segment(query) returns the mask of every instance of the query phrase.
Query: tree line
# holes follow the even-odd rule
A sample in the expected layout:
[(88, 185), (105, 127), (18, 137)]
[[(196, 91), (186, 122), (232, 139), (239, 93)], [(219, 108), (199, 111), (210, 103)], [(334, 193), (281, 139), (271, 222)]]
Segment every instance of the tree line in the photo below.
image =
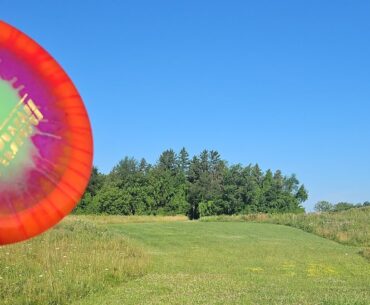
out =
[(365, 203), (358, 203), (354, 204), (354, 203), (343, 202), (339, 202), (335, 204), (331, 203), (327, 201), (321, 201), (317, 202), (314, 208), (316, 212), (338, 212), (351, 209), (353, 208), (370, 207), (370, 202), (368, 201), (363, 202)]
[(155, 164), (150, 164), (144, 159), (138, 160), (130, 157), (126, 157), (113, 167), (109, 174), (103, 174), (94, 166), (88, 187), (82, 199), (76, 209), (74, 213), (90, 214), (141, 215), (166, 215), (185, 214), (191, 219), (196, 219), (202, 216), (225, 214), (294, 212), (293, 213), (305, 212), (302, 204), (308, 197), (307, 191), (294, 174), (285, 177), (279, 169), (274, 172), (270, 170), (262, 171), (258, 164), (245, 166), (238, 164), (229, 166), (227, 162), (223, 160), (218, 152), (213, 150), (205, 150), (191, 158), (184, 147), (178, 154), (172, 149), (164, 151)]

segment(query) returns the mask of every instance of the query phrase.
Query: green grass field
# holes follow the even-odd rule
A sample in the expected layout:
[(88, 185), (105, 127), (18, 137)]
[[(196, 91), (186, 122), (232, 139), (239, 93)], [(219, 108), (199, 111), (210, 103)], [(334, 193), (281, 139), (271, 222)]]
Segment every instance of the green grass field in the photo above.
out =
[[(45, 286), (36, 284), (33, 290), (25, 290), (20, 293), (32, 293), (23, 299), (13, 291), (18, 283), (16, 275), (7, 278), (3, 268), (0, 274), (2, 278), (1, 286), (6, 281), (7, 290), (1, 289), (1, 304), (36, 304), (107, 305), (136, 304), (313, 304), (337, 305), (346, 304), (370, 304), (370, 263), (358, 254), (359, 248), (355, 246), (343, 245), (292, 227), (262, 223), (232, 222), (192, 222), (188, 221), (164, 222), (120, 222), (117, 218), (110, 222), (108, 217), (99, 221), (95, 219), (73, 217), (56, 229), (35, 240), (23, 244), (12, 246), (13, 269), (26, 271), (29, 277), (38, 279), (40, 271), (30, 270), (32, 251), (19, 252), (27, 248), (27, 244), (38, 243), (48, 252), (54, 252), (56, 233), (60, 235), (63, 228), (75, 222), (91, 225), (96, 235), (102, 229), (107, 239), (114, 243), (105, 242), (104, 251), (93, 252), (94, 246), (89, 247), (90, 254), (81, 261), (77, 250), (73, 257), (76, 267), (69, 270), (64, 280), (57, 281), (53, 276), (43, 275), (48, 287), (57, 286), (61, 293), (68, 294), (68, 288), (78, 283), (79, 287), (73, 289), (74, 293), (67, 299), (60, 298), (60, 303), (51, 289), (45, 291)], [(59, 237), (66, 242), (70, 238), (78, 240), (73, 246), (78, 248), (82, 242), (85, 248), (89, 243), (83, 243), (84, 236), (94, 237), (86, 230), (75, 230), (75, 236)], [(85, 260), (93, 264), (99, 273), (91, 278), (84, 276), (83, 266), (89, 265)], [(1, 269), (9, 256), (5, 253), (10, 249), (5, 247), (0, 249)], [(48, 294), (54, 295), (54, 303), (38, 296)], [(99, 235), (92, 245), (100, 245), (103, 241)], [(114, 264), (125, 275), (121, 277), (114, 270)], [(99, 264), (98, 256), (110, 257), (113, 263), (107, 258)], [(42, 263), (51, 265), (52, 261), (45, 257)], [(139, 254), (134, 256), (135, 248)], [(83, 289), (85, 281), (87, 289)], [(98, 222), (98, 226), (91, 223)], [(79, 280), (73, 280), (77, 276)]]
[(361, 208), (355, 208), (339, 212), (299, 214), (269, 214), (229, 215), (212, 216), (202, 218), (201, 221), (210, 222), (214, 221), (229, 222), (236, 222), (240, 221), (266, 223), (270, 223), (284, 225), (298, 228), (310, 233), (333, 240), (346, 245), (356, 246), (360, 247), (359, 253), (370, 260), (370, 207), (365, 207)]

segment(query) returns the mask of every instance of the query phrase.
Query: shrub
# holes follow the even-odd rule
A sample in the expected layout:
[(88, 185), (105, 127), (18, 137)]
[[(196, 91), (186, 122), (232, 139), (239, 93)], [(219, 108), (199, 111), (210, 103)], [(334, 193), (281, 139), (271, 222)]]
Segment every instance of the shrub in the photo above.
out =
[(201, 217), (215, 215), (219, 214), (218, 213), (218, 209), (214, 202), (215, 201), (208, 201), (206, 202), (201, 202), (199, 205), (199, 212)]
[(314, 206), (315, 211), (320, 212), (328, 212), (333, 210), (334, 206), (330, 202), (326, 201), (320, 201), (316, 203), (315, 208)]
[(130, 194), (119, 188), (114, 186), (106, 186), (101, 189), (93, 199), (93, 207), (91, 211), (93, 213), (102, 213), (114, 215), (131, 215), (132, 211), (130, 205), (132, 198)]

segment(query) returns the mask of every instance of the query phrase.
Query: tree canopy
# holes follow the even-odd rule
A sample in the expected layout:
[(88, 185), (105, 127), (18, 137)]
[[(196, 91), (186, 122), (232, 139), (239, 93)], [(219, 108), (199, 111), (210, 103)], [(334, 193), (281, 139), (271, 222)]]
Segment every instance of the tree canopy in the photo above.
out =
[(256, 164), (250, 164), (246, 166), (239, 164), (229, 166), (216, 150), (203, 150), (200, 154), (190, 158), (187, 150), (184, 148), (178, 153), (171, 149), (164, 151), (159, 157), (155, 164), (150, 164), (144, 159), (138, 160), (128, 157), (123, 158), (107, 175), (101, 173), (94, 167), (89, 185), (84, 196), (75, 211), (77, 213), (97, 213), (127, 215), (159, 214), (164, 215), (186, 214), (191, 219), (196, 219), (202, 216), (226, 214), (291, 212), (295, 213), (304, 211), (302, 204), (308, 197), (307, 191), (295, 175), (285, 176), (279, 169), (274, 172), (270, 170), (264, 171)]

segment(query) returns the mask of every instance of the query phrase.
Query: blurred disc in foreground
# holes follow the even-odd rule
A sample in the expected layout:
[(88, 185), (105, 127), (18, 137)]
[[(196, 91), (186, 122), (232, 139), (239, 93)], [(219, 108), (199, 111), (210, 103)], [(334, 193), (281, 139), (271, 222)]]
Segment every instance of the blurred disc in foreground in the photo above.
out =
[(55, 60), (33, 40), (12, 26), (0, 21), (0, 244), (6, 244), (24, 240), (37, 235), (56, 224), (74, 208), (84, 193), (91, 173), (93, 150), (91, 127), (85, 107), (75, 87), (67, 75)]

